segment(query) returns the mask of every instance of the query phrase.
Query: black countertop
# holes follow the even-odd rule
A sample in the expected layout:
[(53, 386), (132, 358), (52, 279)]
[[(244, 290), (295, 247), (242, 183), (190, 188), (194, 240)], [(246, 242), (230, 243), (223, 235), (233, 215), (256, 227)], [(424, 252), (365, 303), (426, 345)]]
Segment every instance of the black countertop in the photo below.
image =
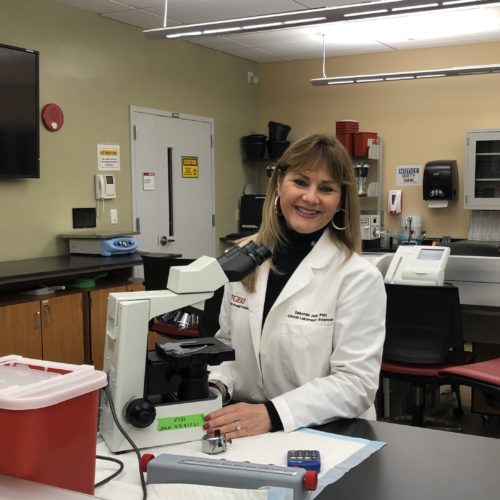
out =
[(500, 439), (489, 438), (366, 420), (355, 419), (335, 422), (319, 428), (324, 431), (372, 440), (386, 442), (386, 446), (376, 452), (337, 481), (329, 486), (318, 496), (318, 500), (420, 500), (424, 499), (441, 500), (470, 500), (476, 498), (483, 500), (497, 500), (500, 496), (500, 476), (499, 471)]
[(0, 286), (19, 283), (45, 280), (52, 281), (59, 278), (68, 277), (83, 276), (98, 272), (108, 271), (116, 269), (125, 269), (142, 264), (142, 259), (139, 253), (134, 254), (116, 255), (108, 257), (104, 257), (96, 255), (67, 255), (0, 262)]

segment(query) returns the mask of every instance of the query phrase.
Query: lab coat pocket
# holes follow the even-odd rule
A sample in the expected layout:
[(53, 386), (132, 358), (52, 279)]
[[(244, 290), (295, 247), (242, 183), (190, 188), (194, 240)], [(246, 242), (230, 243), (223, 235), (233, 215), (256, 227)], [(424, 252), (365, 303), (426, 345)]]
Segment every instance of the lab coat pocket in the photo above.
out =
[(295, 322), (283, 322), (281, 330), (280, 347), (280, 352), (284, 371), (288, 377), (292, 379), (294, 384), (300, 385), (316, 377), (327, 376), (330, 372), (330, 358), (332, 353), (334, 324), (323, 325), (313, 324), (303, 324)]

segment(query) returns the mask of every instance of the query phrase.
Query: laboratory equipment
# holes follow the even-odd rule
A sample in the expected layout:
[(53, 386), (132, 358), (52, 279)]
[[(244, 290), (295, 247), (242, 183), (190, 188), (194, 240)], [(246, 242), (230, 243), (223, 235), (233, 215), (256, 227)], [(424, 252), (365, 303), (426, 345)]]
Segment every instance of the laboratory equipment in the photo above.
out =
[(450, 247), (409, 245), (405, 246), (399, 246), (392, 260), (385, 277), (385, 283), (393, 284), (414, 285), (419, 285), (423, 286), (427, 285), (442, 286), (444, 283), (445, 270), (450, 252)]
[[(229, 281), (239, 281), (272, 255), (266, 247), (256, 245), (253, 241), (242, 247), (232, 247), (218, 259), (204, 255), (185, 267), (171, 266), (166, 290), (137, 292), (111, 293), (108, 300), (104, 370), (108, 373), (110, 390), (119, 424), (139, 448), (163, 445), (202, 439), (204, 415), (221, 407), (221, 396), (209, 390), (207, 365), (215, 365), (234, 358), (234, 349), (213, 338), (199, 338), (186, 341), (157, 343), (154, 350), (147, 351), (148, 324), (150, 319), (173, 310), (186, 309), (203, 310), (205, 300), (213, 296), (214, 292)], [(113, 417), (113, 409), (108, 398), (101, 407), (100, 431), (111, 452), (121, 452), (131, 448)]]
[(226, 440), (225, 434), (221, 433), (219, 429), (214, 432), (205, 434), (202, 439), (202, 452), (209, 454), (217, 454), (226, 451), (228, 442), (231, 443), (231, 440)]
[(357, 187), (357, 192), (359, 196), (367, 196), (366, 187), (365, 189), (366, 182), (368, 175), (369, 165), (366, 163), (358, 163), (354, 165), (354, 170), (356, 179)]
[(317, 450), (289, 450), (287, 453), (287, 463), (288, 467), (300, 467), (309, 470), (320, 472), (321, 466), (320, 452)]
[(380, 238), (380, 216), (376, 214), (360, 214), (360, 231), (362, 240), (372, 240)]
[(270, 464), (263, 464), (206, 458), (198, 458), (186, 456), (169, 454), (161, 454), (156, 457), (149, 455), (142, 465), (147, 471), (147, 484), (164, 483), (179, 483), (196, 484), (245, 489), (257, 489), (267, 487), (279, 487), (293, 489), (293, 500), (300, 500), (306, 497), (309, 491), (317, 490), (317, 472), (297, 467), (288, 467)]
[(240, 200), (239, 225), (240, 234), (245, 232), (249, 233), (256, 232), (260, 226), (262, 219), (262, 210), (265, 198), (265, 194), (251, 194), (247, 195), (243, 195)]
[[(455, 285), (459, 288), (461, 303), (471, 306), (480, 306), (494, 308), (489, 312), (494, 316), (499, 317), (500, 307), (500, 257), (494, 257), (490, 254), (486, 255), (481, 253), (480, 245), (473, 245), (477, 242), (464, 242), (471, 244), (467, 246), (464, 244), (458, 248), (462, 249), (462, 254), (456, 253), (461, 250), (455, 251), (454, 243), (451, 244), (451, 253), (445, 273), (446, 281)], [(481, 314), (483, 322), (487, 314), (487, 311), (482, 311)], [(489, 330), (494, 331), (490, 324)]]
[(0, 357), (0, 440), (2, 447), (0, 458), (0, 473), (92, 495), (94, 491), (97, 414), (99, 390), (106, 385), (106, 375), (89, 365), (77, 365), (26, 358), (16, 355)]
[(133, 237), (125, 235), (121, 235), (117, 236), (109, 237), (104, 236), (100, 237), (99, 236), (84, 238), (86, 237), (77, 237), (69, 238), (69, 250), (71, 254), (88, 254), (106, 256), (135, 253), (137, 249), (137, 242)]

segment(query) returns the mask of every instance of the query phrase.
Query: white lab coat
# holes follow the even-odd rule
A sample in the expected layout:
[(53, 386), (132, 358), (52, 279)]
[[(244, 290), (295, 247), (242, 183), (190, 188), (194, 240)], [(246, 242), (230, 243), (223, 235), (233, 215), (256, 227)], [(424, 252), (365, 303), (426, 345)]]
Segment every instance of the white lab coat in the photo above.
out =
[(285, 431), (324, 423), (340, 418), (375, 418), (373, 404), (378, 386), (383, 344), (385, 336), (385, 314), (386, 298), (382, 276), (374, 266), (356, 254), (345, 262), (345, 254), (332, 240), (327, 230), (291, 276), (270, 310), (262, 328), (263, 308), (269, 271), (269, 260), (257, 269), (256, 292), (248, 293), (240, 282), (226, 284), (219, 321), (221, 327), (215, 337), (233, 346), (237, 359), (211, 368), (210, 378), (223, 382), (234, 400), (256, 402), (271, 400), (280, 416)]

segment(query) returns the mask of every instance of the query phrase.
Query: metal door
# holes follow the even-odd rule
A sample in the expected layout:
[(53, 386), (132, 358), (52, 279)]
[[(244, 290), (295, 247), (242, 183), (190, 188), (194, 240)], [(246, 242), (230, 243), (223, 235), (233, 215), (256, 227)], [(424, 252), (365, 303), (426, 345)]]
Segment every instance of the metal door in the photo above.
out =
[(138, 246), (141, 251), (159, 253), (174, 253), (181, 254), (183, 258), (196, 258), (202, 255), (214, 255), (215, 246), (214, 223), (214, 184), (212, 139), (213, 119), (197, 117), (141, 108), (131, 107), (133, 214), (137, 232)]

